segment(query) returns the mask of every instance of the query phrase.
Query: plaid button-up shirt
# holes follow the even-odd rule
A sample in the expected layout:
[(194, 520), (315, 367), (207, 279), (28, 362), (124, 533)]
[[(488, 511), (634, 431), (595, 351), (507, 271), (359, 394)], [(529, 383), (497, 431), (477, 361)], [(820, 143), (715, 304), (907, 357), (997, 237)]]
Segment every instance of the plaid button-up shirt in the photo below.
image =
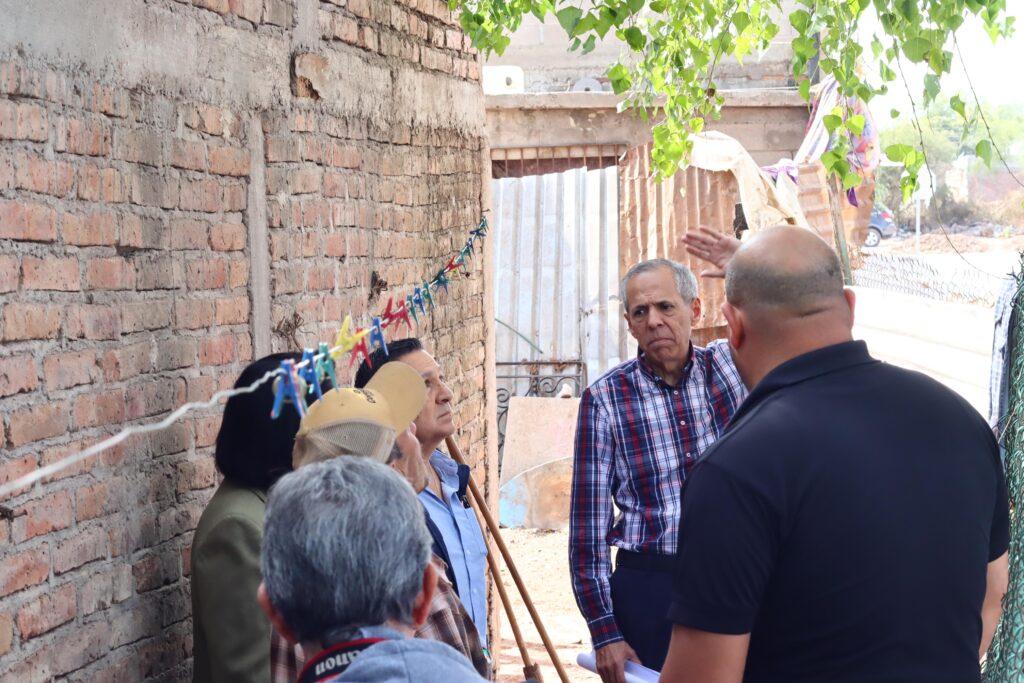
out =
[[(641, 356), (615, 367), (592, 384), (582, 395), (577, 425), (570, 519), (569, 560), (575, 598), (590, 630), (595, 648), (623, 639), (612, 612), (610, 545), (626, 550), (672, 555), (676, 553), (681, 488), (686, 475), (705, 449), (717, 439), (746, 394), (726, 342), (718, 339), (704, 348), (693, 346), (679, 386), (669, 386), (645, 365)], [(613, 503), (621, 513), (613, 520)]]
[[(490, 679), (492, 671), (491, 663), (481, 644), (475, 625), (445, 575), (444, 561), (434, 556), (433, 561), (438, 572), (438, 580), (426, 621), (415, 633), (416, 638), (435, 640), (447, 644), (466, 656), (480, 675)], [(292, 646), (273, 628), (271, 640), (271, 683), (295, 683), (305, 663), (305, 658), (299, 645)]]

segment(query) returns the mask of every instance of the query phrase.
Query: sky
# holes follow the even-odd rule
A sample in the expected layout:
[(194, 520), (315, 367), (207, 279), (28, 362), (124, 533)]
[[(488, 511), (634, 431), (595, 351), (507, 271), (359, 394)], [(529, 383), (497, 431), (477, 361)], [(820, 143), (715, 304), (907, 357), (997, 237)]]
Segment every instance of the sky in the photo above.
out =
[[(1024, 27), (1020, 27), (1009, 38), (1001, 39), (994, 45), (979, 20), (970, 15), (956, 35), (970, 77), (981, 103), (990, 105), (1013, 104), (1024, 106), (1024, 92), (1018, 70), (1024, 66)], [(882, 129), (899, 122), (891, 119), (889, 112), (893, 108), (908, 115), (910, 111), (910, 102), (900, 79), (890, 84), (890, 93), (871, 100), (871, 108), (877, 123)], [(964, 67), (952, 46), (954, 57), (953, 72), (943, 77), (939, 102), (948, 102), (949, 97), (961, 91), (965, 102), (972, 103)], [(904, 59), (902, 63), (917, 106), (921, 106), (924, 76), (928, 71), (926, 66), (911, 64)], [(872, 11), (871, 16), (862, 17), (860, 29), (862, 44), (869, 47), (872, 34), (881, 29)], [(865, 52), (868, 67), (877, 73), (869, 48)]]

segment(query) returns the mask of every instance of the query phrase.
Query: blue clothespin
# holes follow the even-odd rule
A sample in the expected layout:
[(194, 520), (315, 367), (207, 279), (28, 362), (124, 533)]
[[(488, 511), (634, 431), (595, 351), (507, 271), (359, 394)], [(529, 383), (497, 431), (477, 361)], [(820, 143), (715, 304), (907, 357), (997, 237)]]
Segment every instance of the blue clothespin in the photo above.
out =
[(306, 384), (306, 392), (310, 394), (316, 393), (317, 399), (322, 398), (322, 391), (320, 387), (320, 378), (315, 359), (315, 350), (308, 348), (303, 351), (302, 363), (303, 365), (298, 374)]
[(389, 355), (385, 338), (383, 333), (383, 329), (380, 317), (374, 317), (371, 326), (369, 336), (369, 345), (371, 348), (376, 344), (383, 350), (386, 357)]
[(271, 419), (277, 419), (280, 415), (284, 403), (289, 402), (294, 405), (301, 418), (305, 416), (306, 410), (306, 404), (299, 386), (301, 381), (298, 376), (294, 360), (282, 360), (280, 368), (280, 374), (274, 379), (275, 398), (271, 413)]
[(423, 298), (420, 287), (415, 287), (414, 292), (412, 299), (415, 305), (419, 308), (421, 313), (426, 314), (426, 310)]
[(482, 217), (480, 222), (477, 228), (471, 231), (471, 235), (483, 239), (486, 235), (488, 228), (488, 223), (486, 217)]
[(446, 294), (448, 294), (448, 284), (449, 280), (446, 274), (446, 270), (441, 270), (435, 278), (435, 292), (443, 288)]
[(464, 254), (471, 257), (475, 254), (474, 247), (474, 237), (470, 237), (467, 241), (465, 246), (463, 249)]
[(425, 282), (422, 286), (422, 300), (425, 300), (430, 306), (432, 310), (434, 307), (433, 297), (431, 293), (430, 284)]
[(338, 384), (336, 374), (335, 364), (330, 354), (330, 346), (322, 341), (319, 345), (318, 353), (316, 362), (319, 376), (329, 378), (334, 388), (338, 388)]

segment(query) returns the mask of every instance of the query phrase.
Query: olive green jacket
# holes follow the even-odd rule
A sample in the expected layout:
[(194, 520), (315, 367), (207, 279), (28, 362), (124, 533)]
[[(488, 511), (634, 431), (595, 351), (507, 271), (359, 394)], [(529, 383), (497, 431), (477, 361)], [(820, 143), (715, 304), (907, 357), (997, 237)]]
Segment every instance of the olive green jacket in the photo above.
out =
[(256, 596), (261, 579), (260, 553), (266, 497), (266, 491), (239, 486), (225, 480), (214, 494), (200, 519), (194, 537), (191, 555), (191, 587), (194, 651), (193, 683), (270, 683), (270, 623), (258, 604)]

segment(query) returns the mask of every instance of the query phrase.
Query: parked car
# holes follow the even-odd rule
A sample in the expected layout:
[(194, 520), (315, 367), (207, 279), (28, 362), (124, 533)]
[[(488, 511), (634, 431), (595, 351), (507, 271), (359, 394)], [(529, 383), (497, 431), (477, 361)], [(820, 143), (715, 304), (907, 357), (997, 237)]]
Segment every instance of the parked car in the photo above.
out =
[(867, 235), (864, 246), (869, 247), (877, 247), (883, 238), (891, 238), (897, 234), (898, 227), (893, 220), (893, 214), (883, 205), (879, 204), (875, 204), (872, 211)]

